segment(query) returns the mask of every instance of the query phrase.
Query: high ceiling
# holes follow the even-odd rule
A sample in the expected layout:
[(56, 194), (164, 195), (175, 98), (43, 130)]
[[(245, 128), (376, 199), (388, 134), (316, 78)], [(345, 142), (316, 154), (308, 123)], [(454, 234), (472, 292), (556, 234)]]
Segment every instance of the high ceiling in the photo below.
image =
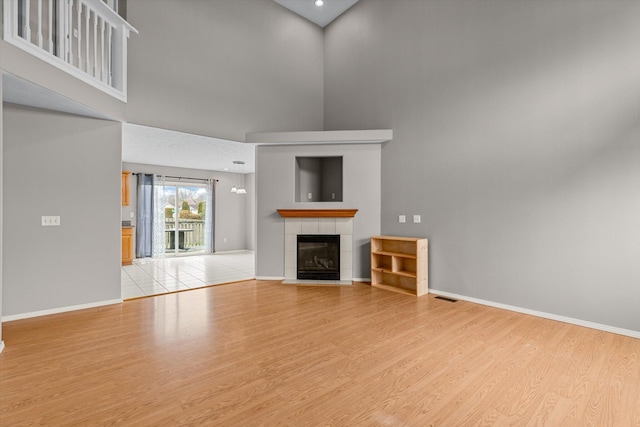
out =
[(324, 0), (324, 5), (320, 7), (314, 5), (314, 0), (273, 0), (277, 3), (323, 28), (355, 4), (359, 0)]

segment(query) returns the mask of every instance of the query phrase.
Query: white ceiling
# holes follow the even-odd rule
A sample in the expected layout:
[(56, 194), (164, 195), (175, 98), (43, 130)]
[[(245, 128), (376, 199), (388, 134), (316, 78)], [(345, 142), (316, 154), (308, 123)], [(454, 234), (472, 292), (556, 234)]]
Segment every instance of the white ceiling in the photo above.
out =
[[(122, 158), (124, 162), (148, 164), (208, 170), (250, 173), (255, 172), (255, 146), (251, 144), (190, 134), (145, 126), (126, 123), (123, 125), (122, 148)], [(245, 161), (242, 171), (234, 169), (233, 160)]]
[(355, 4), (359, 0), (324, 0), (324, 4), (321, 8), (314, 5), (314, 0), (273, 0), (277, 3), (323, 28)]

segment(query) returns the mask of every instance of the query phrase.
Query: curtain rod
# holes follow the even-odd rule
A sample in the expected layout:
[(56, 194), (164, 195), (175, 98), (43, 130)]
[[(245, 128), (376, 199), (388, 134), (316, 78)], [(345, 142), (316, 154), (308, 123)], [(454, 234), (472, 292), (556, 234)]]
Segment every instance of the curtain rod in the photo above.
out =
[[(198, 180), (201, 181), (207, 181), (210, 179), (206, 178), (194, 178), (188, 177), (170, 176), (164, 176), (165, 178), (180, 179)], [(143, 174), (145, 173), (135, 173), (134, 171), (133, 175), (138, 175)], [(212, 179), (216, 182), (220, 182), (219, 181), (218, 179), (210, 178)], [(162, 176), (164, 175), (156, 174), (152, 174), (158, 176)]]

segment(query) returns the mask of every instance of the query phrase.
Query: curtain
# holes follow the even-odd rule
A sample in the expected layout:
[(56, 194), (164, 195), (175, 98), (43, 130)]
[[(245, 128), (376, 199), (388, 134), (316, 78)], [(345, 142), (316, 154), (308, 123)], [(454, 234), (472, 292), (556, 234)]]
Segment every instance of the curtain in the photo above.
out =
[(153, 217), (153, 175), (149, 174), (138, 174), (137, 179), (137, 209), (136, 232), (136, 258), (152, 257), (152, 239)]
[(208, 254), (213, 254), (215, 251), (215, 195), (216, 179), (209, 179), (207, 182), (207, 198), (205, 206), (205, 228), (204, 232), (205, 236), (204, 243), (205, 246), (204, 251)]
[(166, 199), (164, 193), (165, 176), (159, 175), (153, 175), (153, 210), (152, 246), (152, 258), (164, 258), (165, 254), (165, 211)]

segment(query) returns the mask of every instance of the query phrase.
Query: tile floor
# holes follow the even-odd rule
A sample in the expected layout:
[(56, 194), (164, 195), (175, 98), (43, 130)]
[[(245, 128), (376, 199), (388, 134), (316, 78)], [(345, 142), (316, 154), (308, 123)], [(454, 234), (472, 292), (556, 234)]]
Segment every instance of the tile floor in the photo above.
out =
[(255, 262), (254, 251), (233, 251), (206, 255), (157, 259), (145, 259), (135, 260), (133, 265), (122, 266), (121, 273), (122, 298), (127, 299), (160, 294), (243, 280), (255, 279)]

